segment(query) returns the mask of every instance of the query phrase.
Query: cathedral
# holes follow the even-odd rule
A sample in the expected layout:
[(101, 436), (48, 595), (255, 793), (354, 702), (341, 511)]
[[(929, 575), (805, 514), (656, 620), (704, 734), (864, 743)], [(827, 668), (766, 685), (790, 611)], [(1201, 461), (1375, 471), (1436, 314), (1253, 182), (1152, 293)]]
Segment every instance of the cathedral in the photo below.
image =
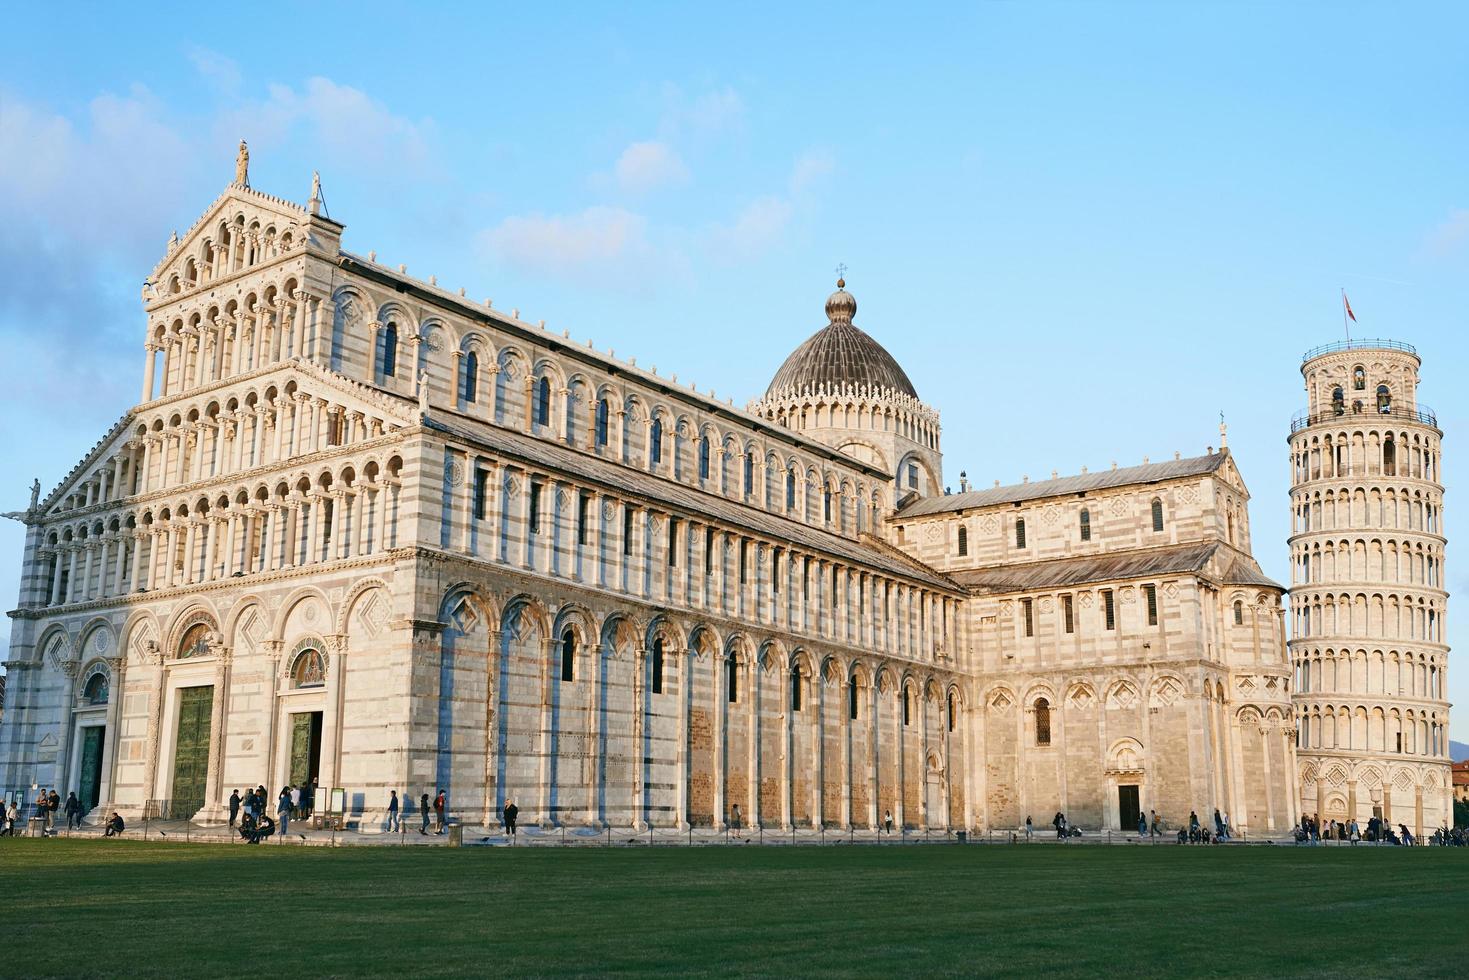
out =
[(350, 826), (381, 827), (391, 790), (408, 800), (443, 789), (452, 819), (487, 824), (512, 799), (525, 822), (563, 828), (724, 828), (733, 817), (767, 828), (1011, 830), (1061, 811), (1083, 830), (1130, 830), (1150, 810), (1175, 825), (1221, 810), (1240, 834), (1283, 835), (1328, 788), (1302, 790), (1294, 689), (1307, 677), (1287, 659), (1282, 587), (1263, 575), (1252, 556), (1247, 488), (1228, 449), (1067, 477), (949, 493), (943, 483), (940, 416), (887, 351), (856, 324), (857, 302), (841, 281), (825, 302), (825, 325), (788, 356), (763, 394), (744, 409), (503, 311), (343, 248), (344, 225), (325, 215), (318, 184), (305, 207), (251, 188), (243, 143), (235, 179), (145, 278), (141, 396), (50, 494), (33, 491), (0, 733), (0, 791), (27, 801), (38, 786), (76, 792), (89, 809), (214, 820), (238, 786), (317, 785)]

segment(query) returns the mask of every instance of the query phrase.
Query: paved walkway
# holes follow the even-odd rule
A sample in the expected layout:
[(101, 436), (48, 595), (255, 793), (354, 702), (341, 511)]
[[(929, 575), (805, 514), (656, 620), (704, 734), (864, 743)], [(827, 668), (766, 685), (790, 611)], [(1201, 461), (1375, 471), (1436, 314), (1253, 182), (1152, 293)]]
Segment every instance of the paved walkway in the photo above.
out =
[[(293, 822), (287, 832), (275, 834), (259, 846), (453, 846), (458, 836), (462, 846), (731, 846), (852, 845), (889, 846), (961, 843), (955, 832), (912, 830), (890, 834), (871, 831), (745, 829), (737, 838), (732, 832), (698, 828), (690, 830), (656, 829), (637, 832), (627, 829), (598, 829), (583, 827), (549, 828), (521, 825), (513, 840), (499, 828), (466, 824), (457, 836), (455, 824), (445, 834), (420, 834), (417, 823), (400, 834), (352, 829), (338, 832), (310, 828), (309, 822)], [(995, 831), (964, 834), (963, 843), (1027, 846), (1084, 846), (1099, 845), (1150, 846), (1177, 845), (1175, 836), (1151, 839), (1120, 832), (1095, 832), (1061, 842), (1051, 834), (1036, 833), (1032, 841), (1026, 842), (1022, 831)], [(203, 824), (174, 820), (152, 820), (129, 823), (124, 838), (186, 843), (203, 842), (245, 844), (236, 831), (224, 824)], [(77, 830), (57, 829), (58, 837), (103, 838), (102, 827), (89, 825)], [(1294, 843), (1288, 836), (1230, 841), (1229, 845)]]

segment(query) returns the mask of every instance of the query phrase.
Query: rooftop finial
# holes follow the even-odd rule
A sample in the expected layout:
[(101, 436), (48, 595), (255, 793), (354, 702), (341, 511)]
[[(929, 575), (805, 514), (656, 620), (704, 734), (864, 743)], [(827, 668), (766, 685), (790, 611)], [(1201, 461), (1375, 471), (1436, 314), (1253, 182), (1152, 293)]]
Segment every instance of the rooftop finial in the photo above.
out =
[(844, 263), (839, 263), (835, 270), (838, 276), (837, 285), (837, 289), (843, 289), (845, 286), (844, 276), (848, 266)]
[(1220, 450), (1227, 449), (1227, 426), (1225, 422), (1225, 417), (1222, 410), (1220, 413), (1220, 423), (1219, 427), (1220, 437)]
[(243, 187), (249, 187), (248, 173), (249, 155), (246, 141), (242, 139), (239, 144), (236, 162), (235, 178), (234, 183)]
[(324, 203), (319, 172), (320, 171), (313, 171), (311, 194), (308, 205), (309, 212), (314, 215), (321, 215)]

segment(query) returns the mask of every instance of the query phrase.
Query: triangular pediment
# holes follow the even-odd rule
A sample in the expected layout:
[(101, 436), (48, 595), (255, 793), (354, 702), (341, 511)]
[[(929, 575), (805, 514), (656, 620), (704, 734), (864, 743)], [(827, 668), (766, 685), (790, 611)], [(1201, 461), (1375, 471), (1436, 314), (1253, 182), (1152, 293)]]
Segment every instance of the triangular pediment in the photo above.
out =
[(170, 239), (164, 254), (148, 278), (144, 293), (145, 302), (152, 304), (192, 291), (210, 279), (218, 279), (227, 272), (223, 267), (229, 260), (220, 255), (219, 249), (230, 247), (231, 239), (236, 250), (231, 267), (243, 264), (251, 249), (255, 249), (258, 261), (286, 255), (303, 247), (310, 239), (310, 217), (306, 209), (296, 204), (238, 184), (231, 184), (178, 240)]
[(47, 515), (55, 515), (72, 509), (67, 503), (67, 499), (75, 489), (83, 487), (90, 480), (99, 475), (101, 470), (113, 466), (111, 460), (123, 447), (130, 437), (134, 416), (129, 413), (121, 417), (54, 489), (39, 503), (38, 512)]

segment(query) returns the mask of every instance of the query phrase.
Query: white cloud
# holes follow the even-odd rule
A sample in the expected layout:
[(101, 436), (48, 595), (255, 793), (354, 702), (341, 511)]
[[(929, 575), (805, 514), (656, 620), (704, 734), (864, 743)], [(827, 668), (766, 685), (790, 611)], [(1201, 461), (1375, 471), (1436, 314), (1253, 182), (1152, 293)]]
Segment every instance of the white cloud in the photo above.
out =
[(269, 84), (266, 99), (247, 103), (224, 113), (214, 128), (216, 140), (230, 143), (244, 137), (253, 147), (279, 145), (296, 137), (298, 128), (333, 160), (339, 160), (357, 170), (368, 166), (379, 172), (423, 174), (437, 170), (431, 148), (438, 134), (433, 119), (411, 120), (390, 111), (387, 106), (360, 90), (320, 76), (309, 78), (299, 90), (284, 84)]
[(187, 56), (197, 72), (221, 93), (232, 96), (238, 93), (241, 86), (242, 76), (237, 63), (232, 59), (216, 51), (199, 46), (192, 46), (187, 52)]
[(807, 151), (797, 158), (788, 183), (791, 195), (799, 195), (815, 187), (836, 168), (834, 158), (827, 151)]
[(685, 183), (689, 178), (689, 171), (676, 151), (666, 143), (655, 141), (634, 142), (624, 150), (615, 165), (615, 176), (618, 184), (624, 191), (637, 194), (645, 193), (661, 187)]
[(595, 206), (573, 215), (532, 215), (507, 217), (497, 226), (484, 233), (484, 245), (506, 264), (541, 273), (578, 272), (599, 266), (620, 265), (628, 260), (645, 256), (650, 250), (646, 235), (647, 221), (645, 217), (618, 207)]
[(660, 121), (660, 132), (671, 138), (690, 135), (708, 137), (741, 131), (745, 122), (745, 106), (739, 94), (729, 85), (708, 91), (690, 99), (679, 86), (669, 82), (663, 86), (663, 109)]
[(1426, 244), (1427, 251), (1431, 254), (1441, 256), (1454, 252), (1469, 239), (1469, 209), (1451, 209), (1448, 218), (1429, 235)]
[(792, 218), (793, 210), (791, 202), (783, 197), (770, 195), (755, 199), (742, 208), (729, 225), (716, 227), (710, 234), (711, 243), (717, 251), (746, 257), (760, 253), (778, 242), (785, 232)]

